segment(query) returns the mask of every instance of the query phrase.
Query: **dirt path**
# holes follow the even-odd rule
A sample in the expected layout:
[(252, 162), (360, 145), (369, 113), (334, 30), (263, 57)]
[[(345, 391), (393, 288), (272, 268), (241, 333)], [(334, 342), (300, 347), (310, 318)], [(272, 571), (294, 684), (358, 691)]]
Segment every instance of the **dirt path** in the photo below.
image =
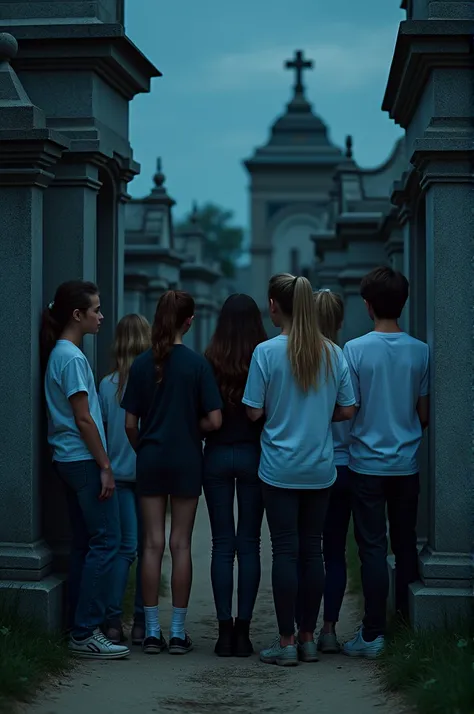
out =
[[(78, 664), (73, 676), (39, 696), (38, 701), (24, 710), (25, 714), (119, 714), (147, 714), (154, 712), (178, 714), (208, 712), (219, 714), (283, 714), (289, 711), (300, 714), (408, 714), (396, 700), (390, 701), (380, 689), (371, 663), (351, 660), (342, 656), (325, 656), (316, 664), (308, 664), (288, 669), (261, 664), (256, 656), (242, 660), (217, 658), (213, 653), (216, 629), (209, 573), (210, 536), (205, 504), (200, 503), (193, 546), (195, 571), (188, 627), (195, 644), (195, 652), (181, 658), (163, 654), (154, 657), (143, 655), (137, 647), (126, 661)], [(262, 554), (263, 576), (252, 633), (256, 649), (268, 645), (276, 630), (270, 583), (271, 554), (266, 527)], [(341, 636), (350, 636), (357, 622), (350, 598), (345, 606), (339, 630)], [(159, 607), (166, 634), (171, 603), (167, 597)]]

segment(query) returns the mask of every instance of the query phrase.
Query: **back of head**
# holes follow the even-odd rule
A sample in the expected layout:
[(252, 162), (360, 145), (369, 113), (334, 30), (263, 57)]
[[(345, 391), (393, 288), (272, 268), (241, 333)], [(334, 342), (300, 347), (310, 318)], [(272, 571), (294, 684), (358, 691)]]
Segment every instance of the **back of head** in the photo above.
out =
[(117, 324), (113, 349), (113, 372), (118, 373), (117, 399), (121, 400), (128, 377), (131, 366), (136, 357), (151, 347), (151, 327), (145, 317), (137, 314), (127, 314)]
[(57, 289), (53, 300), (43, 312), (40, 333), (41, 365), (45, 371), (50, 354), (59, 338), (72, 319), (76, 310), (85, 312), (91, 307), (91, 298), (99, 294), (99, 289), (94, 283), (85, 281), (75, 280), (62, 283)]
[(314, 293), (314, 299), (315, 303), (319, 328), (323, 336), (337, 344), (338, 334), (344, 318), (344, 304), (341, 296), (329, 290), (321, 290)]
[(269, 298), (277, 303), (284, 316), (291, 319), (291, 327), (288, 338), (288, 356), (293, 374), (298, 384), (305, 393), (312, 387), (317, 389), (324, 353), (326, 357), (326, 378), (331, 368), (331, 357), (328, 346), (319, 329), (313, 292), (310, 282), (304, 277), (296, 277), (289, 274), (282, 274), (271, 277), (268, 294)]
[(158, 302), (152, 328), (152, 347), (155, 361), (158, 384), (162, 381), (164, 363), (172, 348), (177, 336), (184, 330), (186, 321), (190, 320), (194, 317), (195, 303), (189, 292), (169, 290), (163, 294)]
[(254, 300), (246, 294), (235, 294), (227, 298), (220, 312), (215, 332), (205, 354), (212, 366), (224, 401), (231, 406), (240, 405), (244, 391), (253, 352), (256, 346), (267, 339), (260, 311)]
[(388, 267), (379, 267), (369, 273), (362, 279), (360, 293), (362, 297), (372, 309), (375, 317), (379, 319), (383, 319), (398, 320), (399, 319), (408, 298), (409, 290), (409, 282), (403, 274)]

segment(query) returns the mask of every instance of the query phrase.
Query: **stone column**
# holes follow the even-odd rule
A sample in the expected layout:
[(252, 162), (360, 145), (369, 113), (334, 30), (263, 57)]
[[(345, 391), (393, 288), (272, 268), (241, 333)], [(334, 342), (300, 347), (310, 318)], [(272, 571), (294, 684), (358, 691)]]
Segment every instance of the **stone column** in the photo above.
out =
[(54, 168), (68, 142), (60, 135), (47, 129), (44, 114), (32, 104), (9, 63), (17, 50), (17, 42), (11, 35), (0, 34), (0, 212), (3, 227), (1, 239), (1, 303), (9, 308), (0, 324), (1, 363), (0, 368), (0, 390), (4, 407), (0, 415), (2, 439), (0, 458), (0, 587), (3, 596), (12, 596), (22, 612), (35, 616), (50, 628), (60, 627), (62, 581), (52, 574), (52, 554), (43, 539), (40, 486), (42, 425), (44, 420), (41, 410), (42, 379), (39, 357), (39, 330), (43, 299), (43, 193), (54, 177)]
[(474, 333), (473, 302), (474, 270), (472, 260), (472, 240), (474, 233), (474, 176), (472, 172), (473, 144), (460, 141), (459, 154), (418, 155), (418, 162), (423, 174), (422, 184), (426, 192), (426, 217), (427, 335), (431, 353), (431, 407), (429, 437), (430, 482), (428, 543), (420, 557), (422, 583), (412, 587), (413, 620), (418, 627), (434, 622), (441, 623), (471, 616), (473, 569), (472, 551), (474, 540), (474, 491), (472, 481), (474, 462), (472, 439), (474, 420), (472, 401)]

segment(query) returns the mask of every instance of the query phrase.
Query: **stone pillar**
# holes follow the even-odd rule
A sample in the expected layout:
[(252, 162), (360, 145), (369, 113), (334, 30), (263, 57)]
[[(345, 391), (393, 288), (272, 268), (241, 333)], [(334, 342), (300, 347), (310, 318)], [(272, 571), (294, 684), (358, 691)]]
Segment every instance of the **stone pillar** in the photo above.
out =
[[(401, 25), (383, 106), (406, 131), (407, 147), (423, 197), (410, 205), (416, 222), (410, 256), (419, 262), (420, 269), (415, 271), (419, 294), (411, 307), (415, 331), (421, 330), (424, 289), (426, 293), (426, 335), (431, 353), (431, 408), (429, 434), (429, 515), (428, 540), (420, 556), (420, 581), (411, 587), (410, 605), (413, 624), (417, 627), (443, 626), (472, 618), (473, 591), (474, 495), (472, 476), (474, 471), (472, 390), (473, 376), (473, 285), (472, 238), (474, 234), (473, 198), (474, 194), (472, 108), (474, 104), (472, 37), (472, 3), (455, 0), (428, 3), (414, 0), (408, 21)], [(423, 254), (426, 262), (425, 284), (422, 275)]]
[(472, 481), (474, 470), (474, 455), (472, 447), (472, 434), (474, 419), (472, 404), (474, 319), (472, 310), (474, 271), (472, 260), (474, 176), (472, 172), (473, 151), (470, 159), (466, 158), (467, 150), (461, 151), (457, 160), (452, 156), (432, 156), (423, 161), (423, 180), (426, 191), (426, 216), (427, 334), (431, 352), (431, 407), (429, 437), (430, 482), (428, 543), (420, 557), (422, 583), (413, 586), (411, 602), (415, 624), (421, 626), (436, 622), (440, 624), (447, 620), (454, 622), (460, 617), (471, 618), (473, 571), (472, 551), (474, 540), (474, 491)]
[(8, 305), (8, 314), (0, 323), (0, 343), (1, 347), (0, 386), (4, 408), (0, 415), (2, 442), (0, 457), (0, 587), (3, 596), (11, 596), (22, 612), (38, 617), (48, 628), (60, 627), (62, 581), (52, 574), (52, 553), (43, 539), (40, 486), (42, 425), (44, 420), (41, 410), (42, 379), (39, 356), (39, 329), (43, 300), (43, 193), (53, 178), (55, 166), (68, 142), (58, 133), (47, 129), (44, 114), (32, 104), (9, 63), (17, 52), (17, 42), (11, 35), (0, 34), (0, 214), (2, 218), (2, 279), (0, 283), (3, 305)]

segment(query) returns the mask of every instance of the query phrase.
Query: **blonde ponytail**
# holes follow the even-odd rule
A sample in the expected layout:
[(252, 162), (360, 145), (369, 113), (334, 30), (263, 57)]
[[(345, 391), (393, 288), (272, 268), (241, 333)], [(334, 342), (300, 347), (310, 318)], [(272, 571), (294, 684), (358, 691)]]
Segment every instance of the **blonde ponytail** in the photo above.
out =
[(314, 293), (314, 300), (315, 302), (319, 327), (323, 335), (337, 345), (338, 337), (338, 333), (342, 325), (344, 317), (344, 304), (341, 296), (329, 290), (321, 290)]
[(269, 291), (269, 297), (277, 303), (283, 313), (292, 319), (291, 327), (288, 339), (288, 356), (293, 374), (301, 389), (306, 393), (312, 388), (317, 389), (319, 384), (320, 371), (325, 357), (326, 367), (326, 380), (332, 371), (331, 352), (328, 342), (321, 334), (318, 324), (316, 307), (310, 282), (305, 277), (295, 277), (288, 274), (276, 275), (270, 280)]

